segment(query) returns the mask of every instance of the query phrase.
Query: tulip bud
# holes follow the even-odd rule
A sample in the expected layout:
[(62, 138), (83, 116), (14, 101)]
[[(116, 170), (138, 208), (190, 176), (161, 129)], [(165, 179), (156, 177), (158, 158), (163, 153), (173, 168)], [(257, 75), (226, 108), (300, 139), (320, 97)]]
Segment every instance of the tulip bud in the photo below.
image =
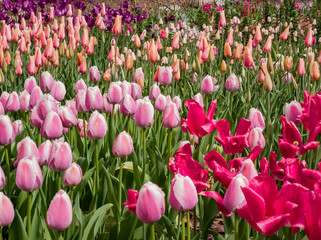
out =
[(71, 187), (76, 186), (81, 182), (82, 178), (82, 170), (80, 166), (76, 163), (72, 163), (69, 168), (65, 171), (63, 178), (64, 185)]
[(263, 129), (259, 127), (255, 127), (257, 128), (254, 128), (250, 131), (248, 140), (249, 144), (249, 148), (252, 150), (257, 146), (261, 147), (263, 149), (265, 146), (265, 139), (262, 132), (263, 130)]
[(0, 220), (0, 226), (6, 226), (10, 224), (13, 220), (14, 216), (14, 210), (13, 205), (9, 198), (2, 193), (4, 192), (0, 192), (0, 207), (1, 211)]
[(46, 115), (46, 116), (42, 124), (41, 125), (41, 136), (48, 139), (53, 139), (58, 138), (62, 135), (63, 127), (61, 120), (59, 116), (56, 112), (52, 111)]
[(49, 168), (53, 171), (59, 172), (67, 170), (69, 168), (72, 161), (72, 152), (70, 147), (69, 144), (62, 139), (58, 139), (60, 140), (55, 140), (52, 144), (50, 155), (48, 160), (48, 164)]
[(1, 189), (5, 186), (6, 180), (5, 175), (0, 165), (0, 189)]
[(50, 92), (51, 95), (58, 101), (62, 101), (64, 98), (66, 93), (66, 89), (64, 83), (60, 81), (56, 81), (53, 86)]
[(101, 114), (96, 111), (94, 111), (91, 115), (88, 122), (87, 134), (88, 138), (95, 140), (96, 140), (100, 139), (104, 137), (107, 131), (107, 124), (105, 119), (102, 114)]
[(194, 59), (196, 60), (195, 70), (199, 75), (201, 72), (201, 66), (200, 62), (198, 58)]
[(299, 61), (297, 72), (298, 75), (301, 76), (305, 75), (305, 66), (304, 59), (302, 58), (300, 58)]
[(136, 104), (134, 100), (130, 95), (126, 93), (123, 98), (120, 105), (120, 112), (125, 116), (131, 115), (135, 114), (136, 110)]
[(270, 76), (269, 73), (266, 73), (265, 76), (263, 83), (263, 87), (264, 91), (269, 92), (271, 92), (273, 87), (273, 84)]
[(167, 104), (163, 113), (162, 121), (162, 125), (166, 128), (168, 128), (172, 129), (178, 127), (180, 123), (180, 117), (177, 106), (176, 104), (172, 102)]
[(270, 51), (268, 54), (268, 56), (267, 69), (270, 75), (274, 75), (274, 70), (273, 63)]
[(319, 65), (318, 64), (315, 60), (312, 65), (312, 69), (310, 77), (311, 77), (311, 80), (318, 80), (320, 77)]
[(284, 67), (284, 68), (286, 71), (290, 71), (292, 67), (292, 58), (287, 56), (285, 57), (287, 58), (285, 58), (283, 63)]
[(224, 60), (223, 59), (221, 64), (220, 71), (223, 73), (227, 72), (226, 71), (226, 64)]
[(39, 161), (38, 161), (40, 165), (46, 165), (48, 164), (48, 160), (51, 152), (52, 146), (52, 144), (50, 140), (47, 140), (41, 144), (38, 149), (39, 153)]
[(109, 86), (107, 95), (108, 99), (108, 100), (111, 104), (115, 104), (120, 102), (122, 95), (122, 89), (120, 85), (114, 82), (112, 82)]
[(30, 192), (40, 188), (42, 184), (43, 180), (43, 177), (42, 172), (35, 156), (30, 156), (24, 158), (20, 160), (17, 168), (16, 179), (16, 183), (18, 187), (20, 190)]
[[(92, 110), (90, 111), (98, 110), (102, 109), (103, 105), (103, 100), (102, 95), (98, 86), (94, 86), (96, 87), (89, 87), (87, 90), (85, 99), (86, 107), (87, 110)], [(77, 98), (76, 100), (76, 107), (77, 105)]]
[(91, 82), (98, 82), (100, 78), (100, 74), (97, 66), (92, 66), (91, 68), (90, 66), (89, 73), (89, 77)]
[(239, 80), (235, 74), (230, 75), (226, 80), (225, 85), (226, 90), (230, 92), (237, 91), (239, 88)]
[(113, 148), (112, 150), (113, 154), (117, 157), (123, 158), (129, 155), (133, 152), (134, 148), (132, 139), (130, 135), (125, 131), (124, 131), (119, 134), (114, 142)]
[(154, 121), (154, 108), (150, 101), (146, 100), (139, 100), (136, 104), (136, 112), (134, 116), (134, 119), (137, 126), (140, 127), (144, 128), (148, 127), (152, 125)]
[(15, 136), (14, 129), (12, 125), (12, 123), (10, 119), (7, 115), (0, 115), (0, 133), (1, 131), (0, 138), (0, 144), (1, 146), (5, 146), (10, 144), (15, 140)]
[(54, 79), (52, 75), (47, 71), (46, 71), (41, 74), (40, 85), (40, 87), (43, 92), (48, 92), (52, 90), (50, 89), (52, 89), (55, 82), (54, 83)]
[(217, 91), (219, 87), (219, 86), (215, 84), (217, 84), (217, 80), (215, 78), (208, 75), (206, 76), (205, 76), (201, 83), (201, 89), (202, 93), (207, 94), (211, 94), (216, 91)]
[(153, 84), (155, 85), (152, 85), (150, 89), (150, 93), (149, 98), (152, 100), (156, 100), (158, 96), (159, 96), (161, 92), (160, 89), (157, 84)]
[(77, 94), (79, 90), (82, 90), (80, 89), (87, 91), (87, 87), (86, 84), (83, 79), (81, 79), (77, 81), (75, 87), (75, 93)]

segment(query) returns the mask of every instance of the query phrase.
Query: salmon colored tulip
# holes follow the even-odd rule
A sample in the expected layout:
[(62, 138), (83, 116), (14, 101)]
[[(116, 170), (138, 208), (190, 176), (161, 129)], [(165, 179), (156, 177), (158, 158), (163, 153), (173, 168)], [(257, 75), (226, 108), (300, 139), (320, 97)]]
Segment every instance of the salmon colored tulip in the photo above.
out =
[(305, 66), (304, 59), (302, 58), (300, 58), (299, 61), (297, 72), (298, 75), (301, 76), (305, 75)]
[(178, 32), (174, 35), (173, 40), (171, 46), (173, 50), (175, 50), (179, 49), (179, 37), (180, 33)]
[(272, 38), (273, 37), (269, 36), (263, 48), (263, 51), (266, 52), (270, 52), (272, 48)]
[(232, 27), (229, 31), (226, 41), (226, 43), (227, 43), (231, 46), (233, 46), (233, 31)]
[(283, 63), (284, 67), (284, 68), (286, 71), (290, 71), (292, 68), (292, 58), (288, 56), (285, 57), (287, 58), (285, 58)]
[(242, 56), (243, 46), (242, 44), (238, 44), (235, 49), (233, 55), (234, 60), (239, 60)]
[(224, 46), (224, 57), (227, 58), (231, 57), (232, 55), (231, 48), (229, 44), (229, 43), (226, 42)]
[(313, 32), (311, 28), (309, 28), (309, 29), (306, 36), (304, 43), (305, 46), (307, 47), (311, 47), (313, 42)]
[(254, 42), (257, 44), (261, 42), (262, 42), (262, 37), (261, 30), (259, 26), (256, 26), (256, 30), (254, 38)]
[(121, 15), (117, 15), (115, 21), (115, 23), (112, 29), (113, 34), (118, 35), (120, 35), (122, 30), (122, 17)]
[(31, 75), (35, 75), (37, 71), (37, 69), (35, 63), (35, 56), (30, 56), (29, 61), (28, 69), (28, 73)]
[(79, 67), (78, 70), (80, 73), (85, 73), (87, 70), (86, 58), (84, 56), (81, 58), (81, 62)]
[(244, 51), (243, 58), (243, 65), (248, 68), (251, 68), (254, 64), (252, 53), (251, 53), (249, 48), (247, 47), (246, 46)]
[(281, 41), (286, 41), (287, 40), (290, 33), (289, 31), (289, 27), (287, 27), (282, 33), (279, 38)]
[(310, 76), (312, 80), (318, 80), (320, 77), (319, 65), (318, 64), (315, 60), (312, 64), (312, 67), (311, 76)]
[(224, 11), (220, 11), (219, 27), (220, 29), (222, 27), (223, 29), (226, 25), (225, 11), (224, 13)]

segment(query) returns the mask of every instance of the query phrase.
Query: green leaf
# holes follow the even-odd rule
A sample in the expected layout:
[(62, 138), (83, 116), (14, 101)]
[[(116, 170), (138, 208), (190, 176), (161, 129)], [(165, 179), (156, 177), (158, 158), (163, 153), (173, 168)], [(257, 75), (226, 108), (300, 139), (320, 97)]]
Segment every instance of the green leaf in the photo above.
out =
[(28, 234), (27, 236), (26, 228), (22, 219), (18, 211), (16, 209), (15, 211), (15, 216), (13, 221), (10, 226), (9, 231), (9, 240), (24, 239), (28, 239)]

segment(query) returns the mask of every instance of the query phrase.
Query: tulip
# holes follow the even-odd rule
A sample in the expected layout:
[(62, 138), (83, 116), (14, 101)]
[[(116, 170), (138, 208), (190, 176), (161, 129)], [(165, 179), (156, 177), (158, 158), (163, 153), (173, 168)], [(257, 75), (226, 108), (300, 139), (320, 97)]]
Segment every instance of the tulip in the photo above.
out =
[(85, 113), (88, 111), (86, 104), (86, 91), (81, 89), (80, 89), (77, 94), (76, 97), (76, 108), (78, 112)]
[(144, 128), (148, 127), (152, 125), (154, 121), (154, 108), (150, 101), (148, 100), (139, 100), (136, 104), (136, 112), (134, 116), (134, 119), (137, 126), (140, 127)]
[(115, 156), (118, 157), (123, 158), (129, 155), (133, 152), (134, 148), (132, 139), (130, 135), (125, 131), (124, 131), (119, 134), (114, 142), (112, 151)]
[(33, 76), (32, 76), (28, 78), (27, 78), (24, 83), (24, 88), (30, 95), (32, 91), (37, 85), (36, 80)]
[(310, 76), (312, 80), (318, 80), (320, 77), (319, 65), (318, 64), (315, 60), (312, 64), (312, 67), (311, 76)]
[(11, 120), (10, 119), (7, 115), (0, 115), (0, 133), (1, 131), (0, 138), (0, 145), (2, 146), (6, 146), (12, 143), (15, 139), (15, 135)]
[(226, 71), (226, 64), (225, 60), (222, 60), (221, 66), (220, 67), (220, 71), (223, 73), (227, 72)]
[(311, 47), (313, 43), (313, 32), (311, 28), (309, 28), (308, 32), (305, 39), (304, 44), (306, 47)]
[(17, 167), (19, 163), (20, 160), (26, 157), (29, 157), (34, 156), (38, 161), (39, 156), (39, 152), (37, 146), (34, 142), (30, 137), (27, 137), (25, 138), (17, 144), (17, 159), (14, 164), (14, 167)]
[(157, 50), (156, 44), (155, 43), (153, 38), (150, 44), (149, 51), (147, 53), (149, 62), (153, 62), (151, 63), (159, 61), (159, 56)]
[(51, 91), (52, 87), (53, 88), (55, 81), (54, 83), (54, 79), (52, 75), (47, 71), (46, 71), (41, 74), (40, 85), (40, 87), (43, 92), (47, 92)]
[[(0, 100), (0, 115), (4, 115), (5, 113), (4, 108)], [(20, 99), (20, 101), (21, 101), (21, 100)]]
[(176, 104), (172, 102), (167, 104), (163, 113), (162, 121), (162, 125), (166, 128), (172, 129), (178, 127), (180, 123), (180, 117), (178, 109)]
[(52, 144), (50, 140), (47, 140), (41, 144), (38, 149), (39, 153), (39, 157), (38, 161), (40, 165), (47, 165), (48, 163), (48, 159), (49, 159), (52, 147)]
[(201, 94), (199, 93), (198, 93), (193, 97), (193, 101), (194, 99), (201, 107), (202, 109), (204, 105), (203, 103), (203, 99)]
[(50, 204), (48, 209), (46, 218), (46, 222), (49, 228), (59, 231), (63, 231), (65, 229), (69, 227), (69, 226), (72, 222), (72, 204), (70, 199), (67, 193), (63, 190), (59, 190), (59, 192), (55, 195)]
[(243, 56), (243, 64), (245, 67), (250, 68), (254, 65), (253, 57), (251, 51), (248, 47), (245, 47), (245, 48)]
[(239, 88), (239, 80), (235, 74), (233, 74), (229, 76), (226, 80), (225, 84), (226, 90), (230, 92), (237, 91)]
[(48, 160), (48, 164), (49, 168), (53, 171), (59, 172), (67, 170), (70, 166), (72, 161), (72, 152), (70, 147), (69, 144), (62, 139), (58, 139), (60, 140), (56, 140), (52, 143), (51, 150)]
[(155, 85), (152, 85), (150, 89), (150, 93), (149, 98), (152, 100), (156, 100), (157, 98), (161, 93), (159, 86), (157, 84), (153, 84)]
[(279, 38), (281, 41), (286, 41), (290, 33), (289, 31), (289, 27), (287, 27), (282, 33)]
[(83, 56), (81, 58), (80, 65), (78, 71), (81, 73), (85, 73), (87, 70), (86, 58)]
[(36, 158), (37, 157), (31, 156), (24, 158), (20, 160), (17, 168), (16, 179), (16, 183), (19, 189), (23, 191), (31, 192), (41, 187), (43, 181), (43, 177), (42, 172)]
[(75, 87), (75, 93), (77, 94), (79, 90), (83, 90), (87, 91), (87, 87), (86, 84), (83, 79), (81, 79), (77, 81)]
[(164, 111), (167, 104), (167, 98), (163, 95), (161, 94), (156, 98), (155, 103), (155, 109), (158, 111), (162, 112)]
[(201, 89), (202, 93), (207, 94), (211, 94), (216, 91), (217, 91), (219, 87), (219, 86), (215, 84), (217, 84), (217, 80), (215, 78), (208, 75), (206, 76), (205, 76), (201, 83)]
[(61, 120), (59, 116), (56, 112), (52, 111), (48, 113), (43, 122), (41, 125), (41, 130), (40, 130), (42, 138), (43, 137), (49, 139), (53, 139), (58, 138), (62, 135), (63, 127)]
[(221, 28), (222, 27), (223, 29), (226, 25), (225, 12), (224, 11), (220, 11), (220, 13), (219, 26), (217, 27)]
[(249, 116), (248, 120), (251, 121), (251, 129), (258, 127), (259, 127), (264, 130), (265, 128), (265, 122), (262, 114), (258, 109), (252, 108), (251, 108), (249, 112)]
[(42, 120), (44, 120), (49, 112), (53, 111), (57, 113), (58, 113), (58, 105), (57, 103), (51, 95), (46, 94), (37, 102), (36, 109), (38, 117)]
[(176, 174), (172, 181), (170, 194), (169, 201), (172, 208), (177, 211), (189, 211), (193, 209), (197, 203), (198, 201), (198, 197), (195, 185), (189, 176), (183, 176), (180, 174)]
[[(86, 109), (91, 111), (98, 110), (102, 109), (103, 105), (103, 98), (101, 94), (100, 90), (98, 86), (94, 86), (96, 87), (89, 87), (87, 90), (86, 96), (85, 99)], [(80, 95), (81, 96), (83, 93), (80, 94)], [(77, 103), (76, 101), (76, 105), (77, 107)]]
[(287, 56), (285, 57), (287, 58), (285, 58), (283, 63), (284, 67), (284, 68), (286, 71), (290, 71), (292, 67), (292, 58)]
[(107, 95), (108, 101), (109, 103), (114, 104), (119, 103), (121, 99), (122, 95), (122, 89), (120, 85), (116, 83), (112, 82), (109, 86)]
[(38, 116), (36, 107), (34, 107), (31, 112), (30, 117), (30, 123), (33, 127), (37, 128), (41, 128), (41, 127), (43, 120), (38, 117), (40, 116)]
[(14, 210), (13, 205), (9, 198), (2, 193), (4, 192), (0, 192), (0, 207), (1, 211), (0, 220), (0, 226), (6, 226), (10, 224), (13, 220), (14, 216)]
[(69, 168), (65, 171), (63, 178), (64, 185), (71, 187), (76, 186), (81, 182), (83, 174), (82, 175), (82, 170), (80, 166), (76, 163), (72, 163)]
[(232, 56), (231, 45), (230, 47), (229, 43), (226, 42), (224, 46), (224, 57), (227, 58), (231, 57)]
[(171, 46), (173, 50), (175, 50), (179, 49), (179, 37), (180, 35), (178, 31), (177, 34), (176, 32), (173, 38), (173, 40)]
[(165, 195), (163, 191), (155, 184), (151, 182), (146, 182), (142, 187), (140, 191), (137, 199), (136, 210), (137, 217), (144, 223), (152, 223), (156, 222), (162, 217), (165, 212)]
[(112, 29), (113, 34), (117, 35), (121, 34), (122, 28), (122, 17), (121, 15), (117, 15), (115, 21), (115, 23)]
[(132, 54), (127, 54), (126, 58), (125, 67), (126, 70), (129, 71), (133, 68), (133, 58)]
[(132, 83), (131, 86), (131, 95), (134, 100), (140, 99), (142, 96), (142, 89), (140, 85), (136, 83)]
[(242, 56), (243, 46), (242, 44), (238, 44), (235, 49), (233, 55), (234, 60), (239, 60)]
[(43, 94), (41, 90), (37, 85), (32, 91), (30, 94), (30, 106), (32, 107), (36, 106), (36, 105), (39, 99), (40, 100), (43, 96)]
[(70, 108), (66, 106), (61, 106), (59, 109), (58, 114), (62, 122), (64, 128), (69, 128), (76, 125), (77, 124), (77, 120), (76, 116)]
[(272, 38), (273, 37), (269, 36), (263, 48), (263, 51), (266, 52), (271, 52), (272, 46)]
[(304, 59), (302, 58), (300, 58), (299, 61), (297, 72), (298, 75), (301, 76), (305, 75), (305, 66)]
[(125, 116), (131, 115), (135, 114), (136, 110), (136, 104), (134, 100), (130, 95), (126, 93), (123, 97), (123, 98), (120, 105), (120, 112)]
[(261, 30), (259, 26), (256, 26), (256, 30), (254, 38), (254, 42), (257, 44), (261, 42), (262, 42), (262, 37)]
[(50, 92), (51, 95), (58, 101), (62, 101), (64, 98), (66, 93), (66, 89), (64, 83), (60, 81), (56, 81), (53, 86)]
[(302, 116), (302, 110), (303, 110), (299, 102), (295, 101), (293, 101), (288, 104), (287, 102), (285, 105), (285, 116), (289, 122), (290, 121), (291, 121), (297, 124), (301, 123), (300, 122), (298, 118), (301, 114)]
[(166, 86), (170, 84), (172, 80), (172, 73), (173, 71), (171, 67), (160, 67), (158, 71), (158, 75), (157, 77), (158, 81), (157, 82), (162, 85)]
[(263, 129), (259, 127), (256, 127), (252, 129), (249, 134), (249, 140), (248, 138), (249, 143), (249, 147), (251, 151), (252, 150), (257, 146), (259, 146), (262, 150), (265, 146), (265, 139), (262, 132), (263, 130)]
[(28, 74), (33, 75), (35, 75), (37, 71), (37, 69), (35, 63), (35, 56), (30, 56), (29, 60), (28, 69)]
[(88, 122), (88, 128), (86, 128), (88, 138), (95, 140), (96, 140), (100, 139), (104, 137), (107, 131), (107, 124), (105, 119), (102, 114), (101, 114), (96, 111), (94, 111), (91, 115)]
[(97, 66), (94, 66), (90, 67), (89, 71), (89, 75), (90, 81), (94, 82), (98, 82), (100, 78), (100, 74)]
[(4, 173), (0, 165), (0, 189), (1, 189), (5, 186), (6, 180), (5, 174)]
[(226, 41), (226, 43), (227, 43), (231, 46), (233, 46), (233, 30), (234, 29), (230, 28)]
[(18, 95), (15, 91), (11, 93), (8, 98), (5, 105), (4, 106), (5, 111), (12, 112), (16, 112), (20, 110), (20, 103)]

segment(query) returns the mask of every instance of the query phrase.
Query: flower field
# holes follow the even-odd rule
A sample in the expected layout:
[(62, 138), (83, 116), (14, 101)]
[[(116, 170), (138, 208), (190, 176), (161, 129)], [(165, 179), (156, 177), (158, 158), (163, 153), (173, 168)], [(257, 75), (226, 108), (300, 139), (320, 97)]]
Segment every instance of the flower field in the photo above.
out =
[[(321, 53), (321, 0), (314, 0), (305, 5), (289, 0), (272, 3), (265, 1), (254, 3), (240, 1), (231, 5), (227, 0), (222, 6), (206, 4), (197, 8), (165, 8), (149, 10), (125, 1), (117, 9), (92, 0), (89, 4), (82, 1), (19, 1), (3, 0), (0, 11), (0, 160), (0, 239), (125, 239), (163, 239), (308, 240), (321, 240), (321, 82), (320, 75)], [(222, 223), (225, 231), (217, 232), (213, 226), (213, 221)]]

